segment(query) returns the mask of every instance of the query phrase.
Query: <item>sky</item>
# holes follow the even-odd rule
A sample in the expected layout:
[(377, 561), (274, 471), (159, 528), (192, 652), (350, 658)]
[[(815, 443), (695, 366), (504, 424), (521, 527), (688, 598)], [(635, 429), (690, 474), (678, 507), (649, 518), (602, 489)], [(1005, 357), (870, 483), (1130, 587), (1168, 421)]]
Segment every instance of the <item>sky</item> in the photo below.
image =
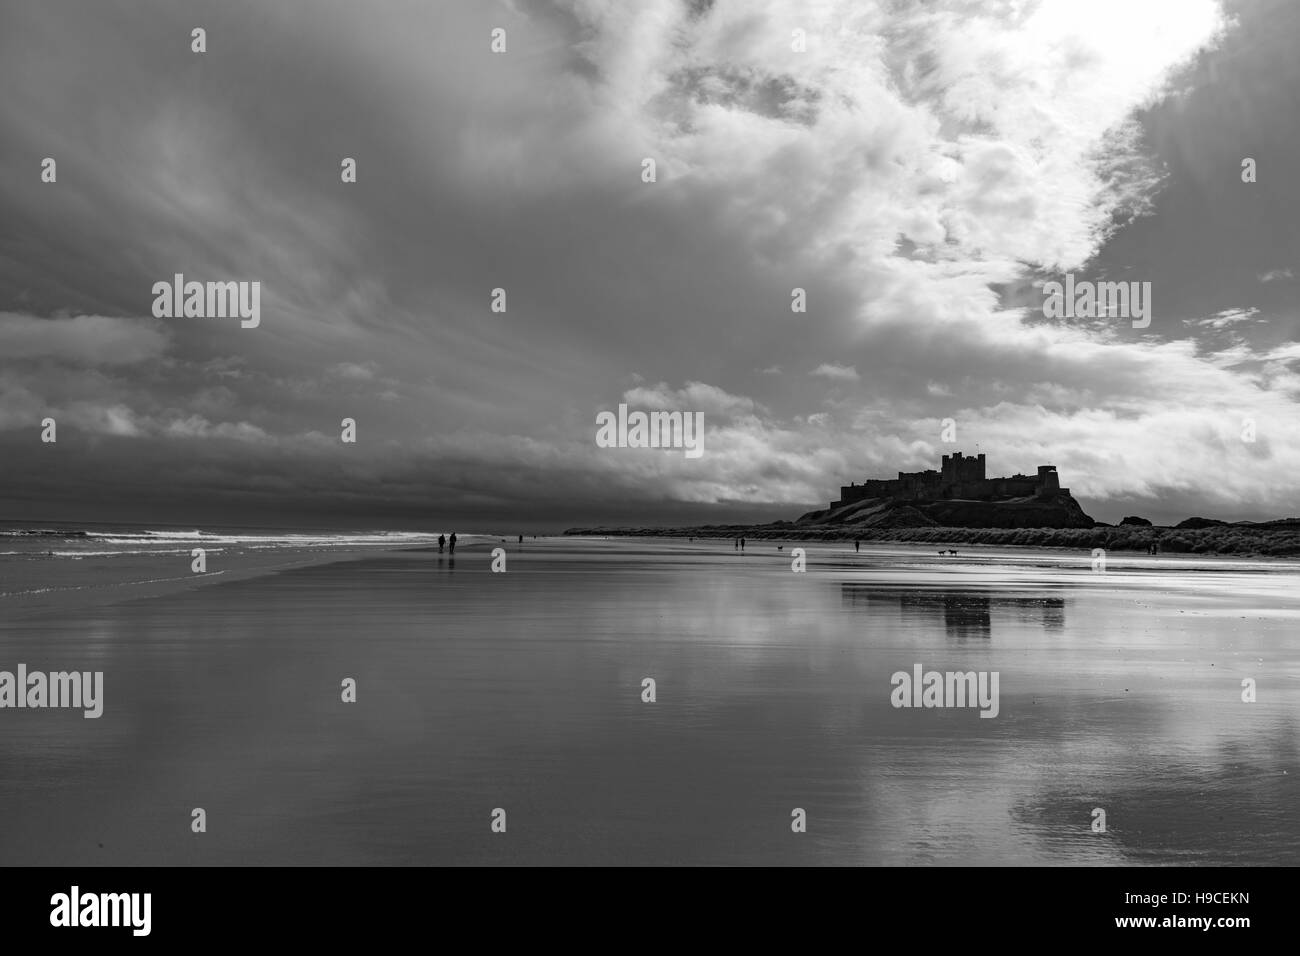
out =
[[(1092, 517), (1265, 519), (1297, 513), (1300, 215), (1300, 5), (1278, 0), (713, 0), (451, 2), (0, 0), (0, 518), (510, 530), (792, 519), (837, 497), (840, 484), (937, 466), (942, 453), (986, 453), (990, 475), (1028, 473), (1049, 462)], [(1042, 284), (1069, 273), (1078, 280), (1151, 282), (1152, 321), (1044, 317)], [(704, 453), (598, 446), (596, 416), (619, 406), (703, 413)], [(210, 317), (155, 318), (153, 285), (181, 272), (187, 280), (261, 282), (260, 324)], [(356, 159), (356, 182), (342, 182), (342, 160)], [(1256, 160), (1256, 182), (1242, 182), (1242, 159)], [(356, 442), (341, 441), (343, 418), (356, 421)], [(57, 441), (42, 442), (43, 419), (56, 420)], [(56, 159), (56, 181), (42, 182), (44, 158)], [(192, 50), (193, 28), (206, 30), (206, 51)], [(792, 311), (793, 289), (805, 290), (806, 312)]]

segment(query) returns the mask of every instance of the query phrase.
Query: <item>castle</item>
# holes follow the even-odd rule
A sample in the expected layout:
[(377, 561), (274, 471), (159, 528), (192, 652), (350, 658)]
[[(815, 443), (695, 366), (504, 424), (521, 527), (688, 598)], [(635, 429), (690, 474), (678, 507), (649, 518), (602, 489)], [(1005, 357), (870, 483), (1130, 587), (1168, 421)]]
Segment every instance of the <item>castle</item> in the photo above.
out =
[(860, 484), (853, 483), (840, 489), (840, 499), (831, 503), (832, 509), (866, 499), (883, 498), (926, 500), (949, 499), (978, 500), (1030, 497), (1049, 499), (1069, 494), (1069, 489), (1060, 487), (1055, 465), (1039, 465), (1036, 476), (1017, 474), (1010, 477), (986, 478), (985, 454), (965, 458), (961, 452), (942, 456), (942, 471), (929, 470), (912, 473), (898, 472), (898, 479), (869, 479)]

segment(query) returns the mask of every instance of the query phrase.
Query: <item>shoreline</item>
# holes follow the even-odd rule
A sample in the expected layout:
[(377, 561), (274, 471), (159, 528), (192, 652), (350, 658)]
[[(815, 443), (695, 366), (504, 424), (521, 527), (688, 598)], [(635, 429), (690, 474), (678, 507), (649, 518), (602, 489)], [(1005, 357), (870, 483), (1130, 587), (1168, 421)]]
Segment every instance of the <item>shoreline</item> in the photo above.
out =
[[(80, 579), (81, 583), (56, 583), (49, 586), (0, 595), (0, 609), (9, 620), (37, 618), (87, 608), (162, 597), (181, 592), (275, 575), (285, 571), (336, 563), (385, 557), (405, 552), (430, 550), (426, 545), (411, 546), (357, 546), (328, 550), (317, 549), (298, 551), (287, 549), (246, 553), (224, 553), (215, 549), (209, 553), (209, 570), (202, 573), (189, 572), (190, 557), (157, 556), (144, 566), (160, 576), (137, 580), (124, 579), (126, 572), (133, 578), (142, 572), (141, 563), (134, 564), (131, 568), (116, 566), (110, 561), (99, 561), (79, 569), (82, 573), (69, 581)], [(58, 558), (50, 560), (70, 562), (59, 567), (64, 576), (73, 563), (80, 565), (88, 559)], [(481, 549), (487, 542), (476, 540), (461, 544), (461, 550)], [(187, 569), (184, 573), (174, 574), (177, 568)]]
[(1197, 529), (1126, 525), (1085, 528), (973, 528), (954, 527), (866, 528), (854, 529), (784, 523), (779, 525), (732, 525), (673, 528), (566, 528), (562, 536), (585, 537), (625, 537), (690, 538), (729, 540), (741, 537), (758, 540), (953, 545), (1040, 548), (1088, 551), (1097, 548), (1113, 551), (1148, 553), (1151, 545), (1157, 544), (1160, 554), (1186, 554), (1234, 557), (1285, 558), (1300, 557), (1300, 529), (1223, 525)]

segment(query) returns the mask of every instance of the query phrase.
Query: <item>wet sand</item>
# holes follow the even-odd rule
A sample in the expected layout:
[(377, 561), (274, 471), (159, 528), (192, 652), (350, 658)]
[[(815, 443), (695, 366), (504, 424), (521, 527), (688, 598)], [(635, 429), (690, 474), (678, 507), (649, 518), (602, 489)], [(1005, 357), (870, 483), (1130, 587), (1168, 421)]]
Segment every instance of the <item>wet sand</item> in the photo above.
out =
[[(766, 541), (736, 555), (729, 542), (557, 539), (511, 542), (506, 574), (490, 572), (492, 542), (460, 547), (455, 559), (424, 550), (311, 566), (152, 597), (6, 616), (0, 621), (0, 668), (103, 670), (105, 705), (98, 721), (72, 711), (0, 709), (0, 864), (115, 864), (1221, 864), (1300, 863), (1300, 635), (1300, 569), (1292, 562), (1122, 556), (1094, 575), (1086, 553), (974, 548), (940, 558), (929, 548), (808, 544), (808, 573), (791, 573), (789, 551)], [(1000, 714), (981, 720), (976, 710), (893, 708), (890, 675), (918, 664), (937, 670), (998, 670)], [(190, 832), (191, 809), (206, 809), (207, 833)], [(791, 833), (792, 809), (807, 811), (807, 833)], [(1242, 678), (1257, 680), (1258, 701), (1242, 703)], [(357, 703), (341, 702), (343, 678), (357, 680)], [(506, 809), (507, 833), (490, 831), (493, 808)], [(1106, 809), (1107, 833), (1092, 833), (1093, 808)], [(642, 702), (642, 678), (656, 680), (656, 702)]]

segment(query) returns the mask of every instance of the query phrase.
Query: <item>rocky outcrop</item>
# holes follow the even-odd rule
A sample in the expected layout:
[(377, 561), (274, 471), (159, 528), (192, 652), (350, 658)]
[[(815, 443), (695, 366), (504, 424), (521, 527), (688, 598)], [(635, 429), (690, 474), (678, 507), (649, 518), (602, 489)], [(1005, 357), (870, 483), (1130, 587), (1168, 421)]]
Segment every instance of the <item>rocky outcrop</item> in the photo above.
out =
[(994, 501), (951, 499), (926, 500), (885, 498), (861, 500), (844, 506), (807, 513), (798, 519), (795, 527), (912, 528), (930, 527), (995, 528), (1092, 528), (1095, 522), (1067, 492), (1047, 497), (1032, 496)]

